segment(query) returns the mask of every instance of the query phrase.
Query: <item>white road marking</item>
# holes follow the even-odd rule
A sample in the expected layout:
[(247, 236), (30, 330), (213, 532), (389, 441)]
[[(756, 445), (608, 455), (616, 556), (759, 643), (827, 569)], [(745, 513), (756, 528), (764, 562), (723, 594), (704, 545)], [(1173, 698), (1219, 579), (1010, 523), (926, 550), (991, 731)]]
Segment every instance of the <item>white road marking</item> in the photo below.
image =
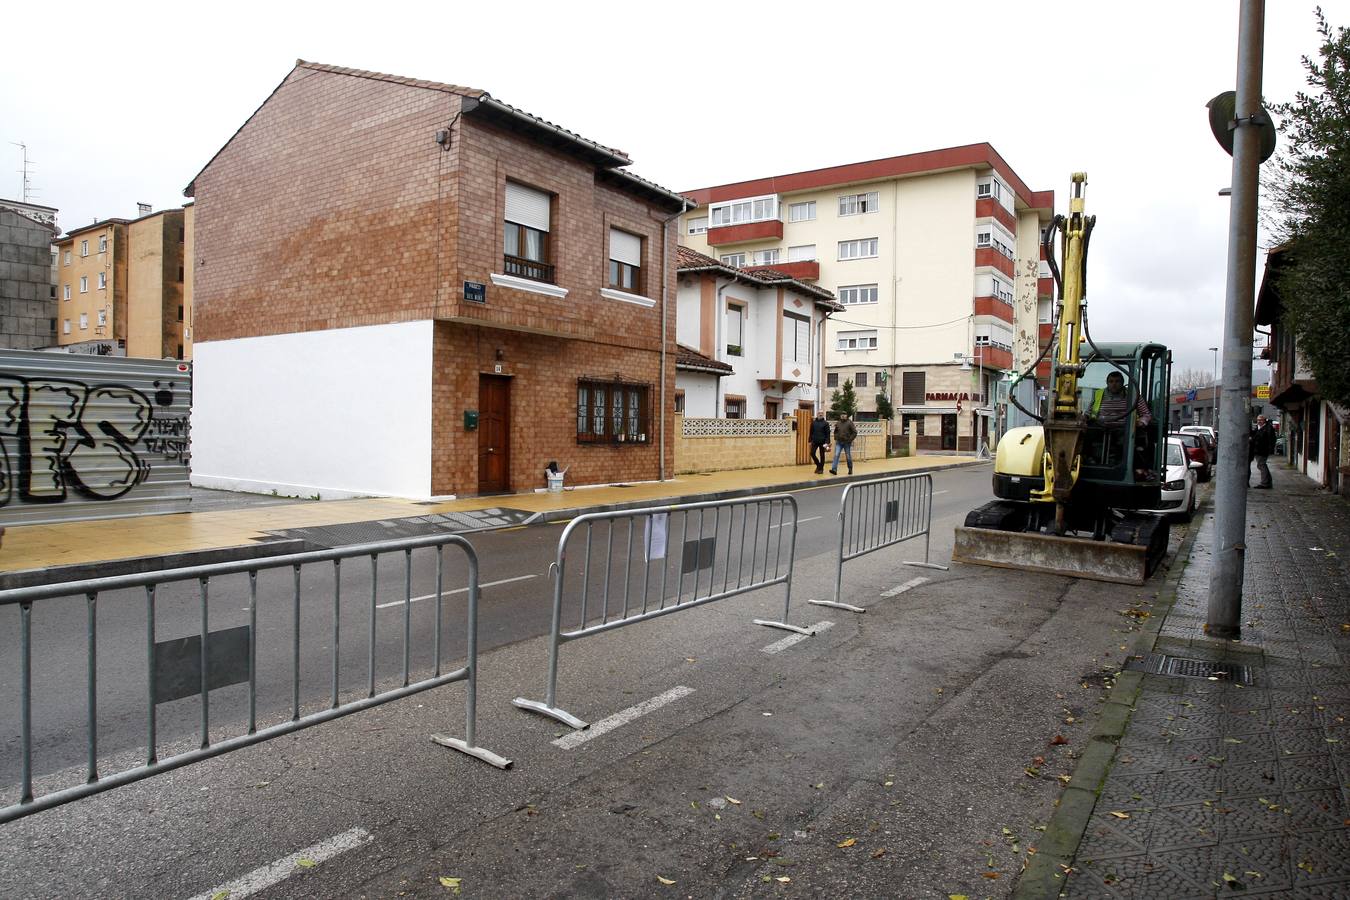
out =
[(677, 686), (655, 697), (594, 723), (587, 729), (573, 732), (550, 742), (555, 746), (565, 750), (569, 750), (672, 702), (693, 693), (695, 689), (684, 686)]
[[(797, 524), (801, 524), (807, 522), (816, 520), (822, 518), (821, 516), (814, 516), (812, 517), (803, 518), (797, 520)], [(768, 526), (769, 530), (776, 528), (783, 527), (781, 523)]]
[(232, 900), (239, 900), (264, 890), (305, 869), (297, 864), (301, 859), (318, 864), (333, 858), (342, 853), (370, 842), (374, 839), (364, 828), (356, 827), (345, 832), (257, 869), (235, 880), (198, 895), (190, 900), (209, 900), (213, 897), (225, 894)]
[(946, 489), (932, 492), (932, 495), (935, 496), (940, 494), (944, 494), (949, 492), (949, 490)]
[[(537, 578), (536, 574), (529, 574), (490, 582), (479, 584), (480, 589)], [(376, 609), (381, 609), (403, 605), (405, 600), (398, 600), (376, 605)], [(436, 598), (435, 593), (412, 598), (411, 602), (418, 602)], [(444, 591), (445, 596), (467, 592), (468, 587)]]
[(824, 620), (811, 627), (811, 635), (801, 634), (795, 634), (760, 649), (763, 653), (775, 654), (795, 645), (809, 637), (827, 630), (833, 626), (833, 622)]
[(887, 591), (883, 592), (880, 596), (885, 597), (894, 597), (911, 589), (929, 581), (929, 578), (917, 577)]

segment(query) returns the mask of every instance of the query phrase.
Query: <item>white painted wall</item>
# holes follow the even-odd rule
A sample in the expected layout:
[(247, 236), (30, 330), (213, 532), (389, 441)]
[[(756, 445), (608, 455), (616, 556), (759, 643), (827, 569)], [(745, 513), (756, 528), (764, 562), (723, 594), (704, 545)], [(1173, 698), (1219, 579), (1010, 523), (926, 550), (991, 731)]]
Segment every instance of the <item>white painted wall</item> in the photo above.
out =
[(195, 343), (192, 418), (192, 484), (207, 487), (329, 498), (370, 495), (427, 498), (431, 489), (431, 441), (433, 322), (427, 320), (397, 324)]
[(684, 391), (685, 395), (684, 416), (691, 417), (721, 418), (722, 410), (717, 407), (717, 390), (718, 376), (710, 374), (686, 371), (676, 371), (676, 389)]

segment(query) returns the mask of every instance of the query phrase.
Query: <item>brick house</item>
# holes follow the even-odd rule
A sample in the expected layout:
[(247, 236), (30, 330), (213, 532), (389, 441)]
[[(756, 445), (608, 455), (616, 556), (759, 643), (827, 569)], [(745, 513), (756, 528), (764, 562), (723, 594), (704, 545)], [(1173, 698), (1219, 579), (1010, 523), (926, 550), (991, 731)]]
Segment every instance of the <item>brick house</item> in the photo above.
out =
[(195, 199), (193, 483), (307, 495), (387, 494), (414, 497), (503, 492), (543, 486), (546, 464), (556, 460), (572, 484), (654, 480), (672, 471), (668, 417), (659, 414), (674, 395), (674, 219), (686, 205), (682, 197), (625, 171), (627, 156), (510, 106), (479, 90), (301, 61), (184, 191)]

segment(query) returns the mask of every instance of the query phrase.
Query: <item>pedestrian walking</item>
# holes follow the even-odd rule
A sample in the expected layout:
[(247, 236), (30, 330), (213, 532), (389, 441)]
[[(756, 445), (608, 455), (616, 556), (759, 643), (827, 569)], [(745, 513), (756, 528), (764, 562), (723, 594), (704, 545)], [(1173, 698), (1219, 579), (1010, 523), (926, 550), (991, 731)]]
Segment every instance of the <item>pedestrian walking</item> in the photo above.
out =
[(835, 447), (832, 467), (829, 474), (837, 475), (841, 453), (847, 458), (848, 474), (853, 474), (853, 464), (851, 446), (857, 435), (856, 426), (847, 413), (841, 413), (839, 422), (835, 426), (834, 435)]
[[(1261, 481), (1254, 487), (1260, 489), (1269, 489), (1273, 487), (1271, 474), (1267, 464), (1268, 457), (1275, 451), (1276, 435), (1273, 427), (1264, 415), (1258, 415), (1255, 426), (1250, 437), (1250, 450), (1251, 460), (1255, 462)], [(1250, 482), (1250, 464), (1249, 466), (1249, 484)]]
[(830, 440), (830, 428), (823, 411), (819, 411), (811, 424), (810, 433), (811, 460), (815, 463), (815, 474), (823, 474)]

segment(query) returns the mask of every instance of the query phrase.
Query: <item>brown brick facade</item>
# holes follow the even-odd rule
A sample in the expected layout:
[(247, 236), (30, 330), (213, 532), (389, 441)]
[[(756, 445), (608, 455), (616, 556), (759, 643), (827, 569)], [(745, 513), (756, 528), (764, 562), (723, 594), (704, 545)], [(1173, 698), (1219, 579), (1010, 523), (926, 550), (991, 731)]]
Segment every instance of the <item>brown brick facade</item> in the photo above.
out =
[[(344, 74), (300, 64), (195, 180), (194, 342), (434, 319), (431, 492), (469, 494), (477, 491), (477, 434), (464, 428), (463, 411), (477, 408), (479, 373), (511, 376), (511, 488), (517, 490), (544, 486), (543, 469), (551, 459), (568, 469), (568, 484), (658, 479), (663, 289), (667, 334), (666, 403), (674, 396), (674, 225), (662, 230), (673, 200), (630, 189), (565, 141), (556, 149), (476, 112), (473, 95), (366, 74)], [(503, 273), (503, 212), (508, 179), (551, 194), (550, 260), (565, 299), (494, 284), (491, 276)], [(616, 377), (648, 386), (653, 434), (646, 445), (578, 445), (576, 438), (577, 379)], [(608, 284), (608, 240), (611, 226), (642, 237), (642, 294), (653, 306), (601, 297)], [(464, 282), (486, 285), (486, 303), (464, 301)], [(666, 434), (666, 472), (673, 473), (673, 436)], [(449, 142), (437, 143), (439, 130), (449, 130)]]

